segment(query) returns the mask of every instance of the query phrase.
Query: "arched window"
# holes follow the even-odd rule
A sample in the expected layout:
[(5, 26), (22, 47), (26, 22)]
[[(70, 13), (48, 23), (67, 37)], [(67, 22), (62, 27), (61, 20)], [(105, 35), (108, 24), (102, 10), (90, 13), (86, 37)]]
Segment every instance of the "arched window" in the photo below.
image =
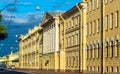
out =
[(89, 57), (89, 46), (87, 44), (86, 48), (87, 46), (87, 55), (86, 53), (87, 56), (87, 60)]
[(92, 45), (90, 45), (90, 58), (92, 58)]
[(109, 48), (109, 44), (110, 43), (106, 42), (106, 58), (108, 58), (108, 54)]
[(109, 51), (110, 57), (113, 57), (113, 52), (114, 46), (113, 48), (114, 44), (112, 40), (110, 43), (110, 50)]
[(99, 50), (100, 46), (98, 42), (97, 44), (97, 49), (96, 54), (96, 58), (99, 58)]
[(119, 51), (119, 41), (117, 39), (115, 42), (115, 55), (113, 56), (118, 57)]
[(92, 58), (96, 57), (95, 56), (95, 44), (93, 44), (92, 54)]

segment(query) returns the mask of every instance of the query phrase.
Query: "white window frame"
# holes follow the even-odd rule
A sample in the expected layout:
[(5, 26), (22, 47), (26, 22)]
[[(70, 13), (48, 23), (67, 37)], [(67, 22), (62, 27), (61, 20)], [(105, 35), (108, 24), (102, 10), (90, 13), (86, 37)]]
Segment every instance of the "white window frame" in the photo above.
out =
[(108, 15), (106, 15), (106, 30), (108, 30)]
[(116, 23), (115, 27), (117, 28), (119, 24), (119, 11), (116, 11)]
[(110, 29), (113, 29), (113, 13), (111, 13), (110, 16)]
[(109, 3), (108, 2), (108, 0), (105, 0), (105, 4)]
[(113, 0), (110, 0), (111, 3)]

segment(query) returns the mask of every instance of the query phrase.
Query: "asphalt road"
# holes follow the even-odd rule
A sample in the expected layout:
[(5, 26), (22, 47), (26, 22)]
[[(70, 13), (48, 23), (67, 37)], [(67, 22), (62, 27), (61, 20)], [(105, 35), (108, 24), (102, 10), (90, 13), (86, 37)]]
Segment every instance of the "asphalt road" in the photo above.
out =
[(0, 74), (29, 74), (27, 73), (20, 72), (13, 70), (5, 70), (1, 71), (0, 69)]

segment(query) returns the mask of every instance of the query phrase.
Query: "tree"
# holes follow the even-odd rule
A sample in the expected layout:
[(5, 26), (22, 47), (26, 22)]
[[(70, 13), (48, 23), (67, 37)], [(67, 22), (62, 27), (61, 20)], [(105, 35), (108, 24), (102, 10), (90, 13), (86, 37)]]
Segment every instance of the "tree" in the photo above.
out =
[(1, 11), (0, 12), (0, 41), (5, 39), (5, 37), (6, 39), (8, 35), (6, 31), (6, 27), (3, 25), (1, 23), (2, 18)]
[(6, 31), (6, 27), (4, 25), (0, 25), (0, 41), (5, 39), (5, 37), (6, 39), (8, 35)]

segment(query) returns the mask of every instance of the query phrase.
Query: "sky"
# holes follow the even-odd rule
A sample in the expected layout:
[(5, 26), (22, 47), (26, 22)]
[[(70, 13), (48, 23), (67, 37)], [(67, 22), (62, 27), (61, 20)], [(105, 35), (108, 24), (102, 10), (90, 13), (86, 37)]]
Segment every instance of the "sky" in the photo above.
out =
[[(46, 11), (51, 12), (51, 11), (54, 12), (52, 11), (60, 12), (64, 12), (70, 9), (78, 3), (82, 1), (80, 0), (0, 0), (0, 10), (2, 10), (2, 17), (3, 15), (2, 21), (1, 23), (6, 26), (8, 35), (8, 39), (7, 37), (4, 41), (0, 41), (0, 57), (5, 56), (9, 54), (10, 54), (11, 51), (15, 52), (19, 51), (19, 46), (18, 48), (19, 40), (18, 42), (19, 38), (19, 37), (22, 33), (24, 35), (28, 32), (28, 28), (29, 29), (35, 28), (33, 27), (37, 25), (41, 22), (43, 16)], [(39, 10), (36, 9), (36, 7), (39, 7)], [(11, 4), (13, 5), (10, 5)]]

